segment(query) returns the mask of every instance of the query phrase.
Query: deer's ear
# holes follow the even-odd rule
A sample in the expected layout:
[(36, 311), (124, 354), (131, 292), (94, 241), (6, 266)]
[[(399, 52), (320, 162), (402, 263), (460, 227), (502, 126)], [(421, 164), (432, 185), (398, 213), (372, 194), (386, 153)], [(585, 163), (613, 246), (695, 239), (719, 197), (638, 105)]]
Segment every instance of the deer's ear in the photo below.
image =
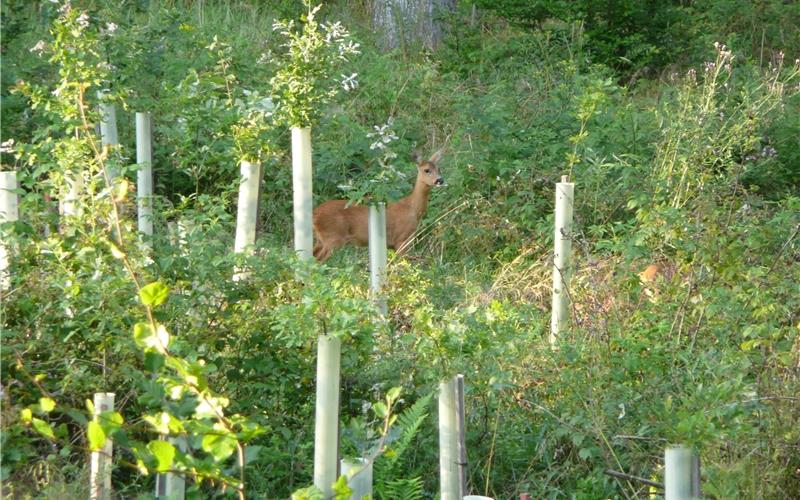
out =
[(441, 160), (443, 156), (444, 152), (444, 148), (437, 150), (430, 158), (429, 161), (430, 162), (434, 164), (438, 164)]
[(422, 162), (422, 157), (419, 151), (415, 149), (411, 154), (411, 157), (414, 162), (418, 164)]

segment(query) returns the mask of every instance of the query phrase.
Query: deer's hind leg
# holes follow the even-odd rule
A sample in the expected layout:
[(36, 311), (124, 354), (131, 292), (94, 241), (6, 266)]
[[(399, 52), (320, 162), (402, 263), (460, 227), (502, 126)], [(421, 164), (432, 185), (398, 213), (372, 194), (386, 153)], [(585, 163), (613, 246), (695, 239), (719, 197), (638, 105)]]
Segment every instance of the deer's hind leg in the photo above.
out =
[(315, 246), (313, 251), (313, 255), (317, 261), (321, 263), (327, 260), (330, 256), (333, 250), (333, 249), (319, 242)]

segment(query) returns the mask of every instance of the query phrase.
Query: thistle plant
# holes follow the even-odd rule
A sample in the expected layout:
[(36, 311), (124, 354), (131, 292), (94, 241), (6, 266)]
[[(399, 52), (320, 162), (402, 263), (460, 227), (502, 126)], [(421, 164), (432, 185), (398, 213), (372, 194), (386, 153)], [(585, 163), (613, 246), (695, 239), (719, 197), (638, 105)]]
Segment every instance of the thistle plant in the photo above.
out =
[[(675, 99), (670, 99), (656, 112), (663, 127), (663, 139), (658, 146), (655, 169), (660, 183), (656, 188), (657, 199), (675, 209), (684, 207), (718, 179), (725, 183), (730, 176), (737, 177), (746, 165), (740, 160), (758, 147), (759, 133), (772, 119), (800, 77), (800, 65), (784, 69), (782, 56), (759, 78), (741, 83), (735, 78), (735, 55), (724, 45), (715, 42), (715, 60), (704, 63), (701, 74), (692, 68), (680, 83)], [(678, 118), (692, 116), (692, 120)]]

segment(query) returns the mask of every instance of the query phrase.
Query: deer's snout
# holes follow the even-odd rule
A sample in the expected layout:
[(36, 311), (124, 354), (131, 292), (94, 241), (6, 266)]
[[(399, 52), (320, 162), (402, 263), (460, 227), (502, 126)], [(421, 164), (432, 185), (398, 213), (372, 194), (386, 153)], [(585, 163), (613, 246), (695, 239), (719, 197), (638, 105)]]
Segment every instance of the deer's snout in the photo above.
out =
[(445, 184), (444, 183), (443, 177), (438, 177), (435, 182), (435, 183), (437, 186), (441, 186)]

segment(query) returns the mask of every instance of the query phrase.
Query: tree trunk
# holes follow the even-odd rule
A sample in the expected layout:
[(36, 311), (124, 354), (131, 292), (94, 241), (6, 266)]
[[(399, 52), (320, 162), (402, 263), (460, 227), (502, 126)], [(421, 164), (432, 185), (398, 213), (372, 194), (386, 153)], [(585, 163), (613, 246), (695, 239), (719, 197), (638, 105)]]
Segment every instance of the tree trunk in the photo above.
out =
[(414, 43), (429, 49), (436, 47), (442, 39), (446, 25), (448, 16), (455, 10), (456, 0), (374, 0), (373, 5), (373, 23), (376, 29), (382, 33), (383, 44), (386, 49), (396, 49)]

